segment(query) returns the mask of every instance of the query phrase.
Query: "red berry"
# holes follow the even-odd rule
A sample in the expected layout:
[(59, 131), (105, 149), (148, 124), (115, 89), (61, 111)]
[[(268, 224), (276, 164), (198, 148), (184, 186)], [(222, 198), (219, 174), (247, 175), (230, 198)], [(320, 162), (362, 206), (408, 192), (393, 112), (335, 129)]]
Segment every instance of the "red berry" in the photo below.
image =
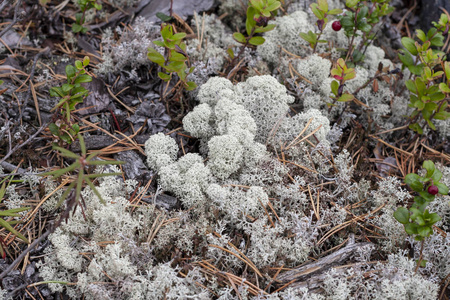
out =
[(437, 186), (433, 185), (432, 185), (428, 187), (428, 192), (429, 194), (434, 195), (438, 194), (439, 191)]
[(339, 20), (335, 21), (332, 24), (332, 29), (335, 31), (340, 31), (342, 27), (342, 26)]

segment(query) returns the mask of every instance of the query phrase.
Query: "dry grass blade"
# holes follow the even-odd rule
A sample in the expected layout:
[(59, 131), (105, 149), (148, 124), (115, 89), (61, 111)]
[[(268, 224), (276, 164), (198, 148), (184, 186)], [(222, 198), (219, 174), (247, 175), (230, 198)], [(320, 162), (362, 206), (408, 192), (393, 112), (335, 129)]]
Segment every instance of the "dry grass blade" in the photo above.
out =
[[(301, 139), (302, 140), (296, 141), (295, 140), (291, 142), (291, 144), (290, 144), (284, 149), (287, 150), (292, 147), (300, 143), (308, 138), (317, 132), (322, 126), (321, 124), (320, 126), (315, 129), (310, 133)], [(294, 142), (295, 141), (295, 144)]]
[(368, 136), (376, 140), (393, 149), (406, 155), (411, 157), (415, 155), (413, 154), (408, 152), (397, 147), (393, 146), (386, 142), (378, 138), (373, 135), (370, 135)]
[(383, 208), (386, 204), (384, 203), (372, 211), (368, 213), (364, 214), (360, 216), (357, 216), (350, 220), (343, 223), (337, 225), (325, 234), (317, 243), (317, 245), (321, 245), (324, 242), (330, 237), (337, 232), (343, 229), (352, 224), (360, 221), (364, 219), (369, 216), (371, 216)]

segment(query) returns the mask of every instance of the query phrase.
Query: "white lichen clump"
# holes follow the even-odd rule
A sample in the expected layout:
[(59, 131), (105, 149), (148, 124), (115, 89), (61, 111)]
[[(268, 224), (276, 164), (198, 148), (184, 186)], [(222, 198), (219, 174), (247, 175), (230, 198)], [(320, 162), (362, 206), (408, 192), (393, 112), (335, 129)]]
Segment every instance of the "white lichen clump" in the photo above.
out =
[(102, 37), (103, 50), (102, 61), (99, 65), (98, 72), (102, 74), (107, 74), (111, 72), (119, 72), (126, 68), (135, 69), (143, 65), (150, 65), (150, 61), (147, 56), (148, 47), (154, 47), (153, 40), (161, 39), (160, 34), (160, 26), (148, 21), (142, 17), (137, 17), (133, 25), (133, 29), (123, 29), (118, 27), (114, 30), (120, 37), (117, 42), (114, 38), (114, 32), (110, 29), (108, 27)]
[(310, 51), (308, 42), (300, 38), (299, 35), (302, 32), (306, 33), (311, 30), (314, 31), (314, 27), (313, 22), (310, 21), (307, 13), (299, 10), (289, 15), (277, 18), (269, 23), (277, 25), (275, 29), (264, 34), (265, 43), (257, 47), (257, 53), (267, 62), (273, 65), (277, 65), (279, 63), (282, 52), (281, 47), (296, 55), (304, 57)]

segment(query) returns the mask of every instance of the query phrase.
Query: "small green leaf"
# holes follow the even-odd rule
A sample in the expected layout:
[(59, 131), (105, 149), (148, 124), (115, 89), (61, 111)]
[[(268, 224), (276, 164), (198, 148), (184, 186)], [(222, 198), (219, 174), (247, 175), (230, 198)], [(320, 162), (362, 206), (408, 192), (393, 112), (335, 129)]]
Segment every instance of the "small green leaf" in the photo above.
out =
[(163, 22), (167, 22), (171, 20), (173, 18), (161, 12), (157, 12), (156, 14), (156, 18), (157, 17)]
[(75, 76), (77, 71), (75, 67), (71, 65), (67, 65), (65, 69), (66, 75), (69, 80), (73, 77)]
[(404, 65), (408, 67), (414, 65), (414, 61), (410, 53), (401, 49), (400, 48), (398, 55), (399, 58)]
[(354, 96), (350, 94), (346, 93), (343, 94), (343, 95), (339, 97), (337, 101), (341, 102), (345, 102), (352, 101), (354, 98)]
[(443, 175), (441, 171), (437, 169), (436, 168), (432, 176), (430, 177), (432, 178), (434, 183), (436, 183), (440, 181)]
[(427, 175), (426, 175), (428, 178), (431, 177), (431, 176), (434, 172), (435, 171), (435, 167), (434, 163), (430, 160), (427, 160), (423, 162), (423, 168), (427, 170)]
[(394, 213), (394, 217), (396, 220), (402, 224), (405, 224), (409, 223), (410, 216), (410, 212), (405, 208), (403, 207), (399, 207)]
[(267, 10), (272, 12), (273, 11), (277, 10), (281, 5), (282, 4), (278, 1), (275, 1), (275, 2), (269, 5), (266, 9)]
[(82, 63), (84, 67), (88, 66), (90, 62), (90, 58), (87, 56), (86, 55), (83, 59), (83, 62)]
[(402, 45), (413, 55), (417, 55), (418, 53), (415, 43), (416, 42), (412, 39), (407, 37), (403, 37), (401, 40)]
[(430, 213), (432, 214), (428, 214), (427, 219), (429, 224), (432, 225), (441, 220), (441, 218), (438, 214), (434, 213)]
[(227, 52), (231, 59), (234, 59), (235, 56), (232, 48), (228, 48), (227, 51)]
[(437, 47), (442, 47), (444, 44), (444, 36), (442, 34), (438, 33), (430, 40), (432, 46)]
[(423, 191), (423, 184), (420, 180), (421, 177), (418, 175), (414, 173), (410, 173), (405, 176), (405, 183), (413, 189), (414, 191), (419, 192)]
[(53, 87), (48, 91), (50, 92), (50, 96), (53, 97), (64, 97), (66, 95), (62, 89), (63, 88), (57, 87)]
[(328, 10), (328, 5), (327, 0), (317, 0), (317, 4), (319, 9), (324, 12), (327, 12)]
[(412, 214), (410, 216), (411, 220), (414, 221), (419, 217), (421, 217), (422, 213), (419, 209), (415, 208), (411, 208), (410, 211)]
[(435, 183), (435, 184), (438, 188), (439, 190), (439, 194), (444, 195), (448, 195), (449, 191), (449, 189), (445, 184), (441, 183), (437, 182), (439, 183)]
[(249, 43), (256, 46), (261, 45), (265, 42), (265, 39), (263, 37), (259, 36), (254, 36), (256, 37), (252, 37), (249, 41)]
[(173, 40), (182, 40), (186, 35), (186, 33), (176, 33), (178, 34), (174, 34), (171, 38)]
[(75, 67), (79, 70), (83, 68), (83, 65), (81, 61), (75, 61)]
[(156, 45), (161, 47), (165, 47), (165, 46), (163, 41), (154, 40), (156, 41), (151, 41)]
[(325, 16), (324, 17), (324, 12), (320, 9), (318, 7), (317, 3), (312, 3), (310, 6), (310, 7), (314, 14), (319, 20), (323, 20)]
[(439, 84), (439, 89), (442, 91), (440, 92), (446, 93), (450, 93), (450, 88), (448, 84), (442, 82), (440, 83)]
[(404, 227), (407, 234), (412, 235), (417, 234), (418, 225), (414, 223), (407, 223), (409, 224), (404, 224)]
[(92, 81), (92, 77), (88, 75), (84, 74), (85, 75), (80, 75), (75, 79), (74, 84), (81, 83), (91, 82)]
[(79, 159), (81, 157), (76, 154), (64, 148), (57, 146), (53, 146), (53, 150), (56, 150), (60, 152), (62, 156), (75, 159)]
[(346, 0), (346, 6), (350, 8), (353, 8), (358, 4), (359, 0)]
[(196, 87), (197, 89), (197, 85), (193, 82), (191, 81), (186, 82), (187, 85), (186, 90), (190, 91), (195, 89)]
[(299, 34), (302, 39), (303, 37), (303, 39), (311, 44), (315, 44), (317, 40), (317, 36), (313, 32), (309, 31), (308, 33), (301, 33)]
[(184, 55), (173, 50), (171, 52), (170, 61), (178, 61), (183, 62), (187, 60), (187, 59)]
[[(424, 267), (422, 268), (426, 267), (427, 260), (421, 260), (420, 263), (420, 267)], [(415, 260), (415, 261), (418, 265), (419, 261), (419, 260)]]
[(72, 31), (75, 33), (82, 32), (84, 27), (81, 25), (77, 24), (73, 24), (72, 27)]
[(419, 29), (416, 29), (416, 36), (423, 42), (425, 42), (427, 39), (426, 34), (424, 33), (425, 32)]
[(242, 33), (236, 32), (234, 33), (233, 34), (233, 38), (238, 42), (244, 44), (246, 43), (246, 39), (244, 35)]
[(413, 123), (411, 124), (407, 127), (410, 127), (408, 128), (418, 133), (419, 134), (423, 134), (423, 130), (421, 126), (417, 123)]
[(254, 33), (262, 33), (267, 32), (273, 30), (276, 26), (276, 24), (268, 24), (267, 26), (261, 27), (262, 26), (257, 27), (254, 31)]
[(336, 96), (338, 95), (339, 83), (338, 81), (334, 80), (331, 83), (331, 89), (332, 93)]
[(405, 83), (405, 84), (409, 91), (415, 94), (417, 94), (417, 90), (415, 85), (413, 81), (411, 80), (407, 80)]
[(167, 74), (162, 72), (158, 72), (158, 77), (162, 79), (162, 80), (167, 82), (168, 81), (170, 80), (171, 76)]
[(446, 97), (445, 96), (443, 93), (439, 92), (430, 94), (429, 93), (430, 101), (437, 102), (442, 100)]
[(428, 202), (430, 202), (434, 200), (435, 196), (429, 193), (427, 192), (429, 191), (422, 191), (418, 193), (420, 194), (419, 195)]
[(372, 28), (373, 27), (366, 23), (362, 23), (358, 25), (357, 28), (363, 32), (367, 33), (371, 31)]
[(148, 47), (148, 57), (152, 62), (156, 63), (161, 66), (164, 64), (165, 60), (163, 55), (158, 52), (154, 49), (150, 47), (149, 49)]
[(431, 228), (427, 226), (421, 226), (416, 230), (418, 230), (418, 234), (423, 237), (428, 237), (432, 232)]
[(445, 111), (445, 110), (441, 111), (440, 111), (434, 115), (434, 119), (442, 120), (446, 120), (446, 119), (450, 118), (450, 113)]
[(255, 8), (251, 6), (249, 6), (247, 10), (246, 29), (247, 35), (250, 35), (252, 31), (255, 27), (256, 26), (256, 22), (254, 19), (256, 12)]
[(334, 15), (341, 14), (343, 12), (342, 9), (333, 9), (328, 11), (328, 15)]

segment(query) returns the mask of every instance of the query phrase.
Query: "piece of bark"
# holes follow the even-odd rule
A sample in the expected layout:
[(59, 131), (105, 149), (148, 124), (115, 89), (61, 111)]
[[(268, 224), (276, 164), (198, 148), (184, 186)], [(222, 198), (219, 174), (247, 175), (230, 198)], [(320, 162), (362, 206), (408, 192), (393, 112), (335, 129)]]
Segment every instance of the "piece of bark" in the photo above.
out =
[[(116, 140), (109, 136), (105, 135), (93, 135), (86, 138), (85, 139), (86, 150), (98, 150), (106, 147), (114, 143)], [(78, 152), (82, 151), (80, 146), (79, 141), (75, 141), (75, 142), (71, 144), (70, 149), (73, 152)]]
[(354, 243), (351, 238), (349, 242), (344, 248), (338, 250), (331, 254), (327, 256), (323, 257), (318, 260), (303, 266), (283, 273), (278, 276), (276, 279), (284, 283), (286, 283), (294, 280), (297, 281), (303, 281), (310, 277), (315, 276), (319, 274), (323, 274), (328, 271), (331, 267), (343, 264), (346, 261), (354, 257), (356, 253), (363, 250), (367, 251), (374, 246), (372, 243)]

